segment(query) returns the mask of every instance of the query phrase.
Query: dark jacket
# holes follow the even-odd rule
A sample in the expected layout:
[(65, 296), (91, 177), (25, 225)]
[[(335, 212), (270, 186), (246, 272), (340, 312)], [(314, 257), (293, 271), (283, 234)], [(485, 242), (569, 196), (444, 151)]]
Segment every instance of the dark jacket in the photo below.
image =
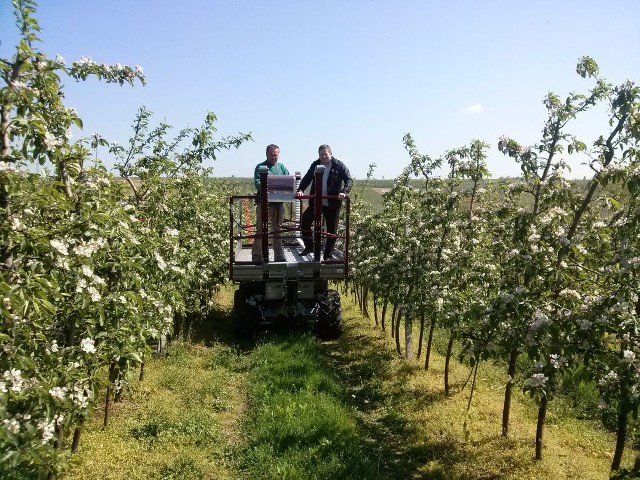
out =
[[(332, 156), (329, 175), (327, 182), (327, 190), (326, 195), (337, 196), (340, 192), (348, 195), (351, 190), (353, 182), (349, 170), (343, 162), (333, 157)], [(298, 189), (303, 191), (311, 184), (310, 196), (315, 194), (315, 170), (317, 166), (322, 164), (319, 159), (312, 163), (309, 169), (302, 179)], [(329, 205), (335, 207), (340, 205), (339, 199), (328, 199)]]

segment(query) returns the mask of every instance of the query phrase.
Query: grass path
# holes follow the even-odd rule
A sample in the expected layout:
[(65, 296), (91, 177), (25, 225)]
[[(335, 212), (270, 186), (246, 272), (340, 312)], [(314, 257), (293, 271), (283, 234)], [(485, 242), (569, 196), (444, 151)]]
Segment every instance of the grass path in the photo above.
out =
[(219, 304), (206, 321), (193, 327), (192, 344), (174, 342), (166, 358), (153, 358), (147, 363), (145, 380), (134, 384), (129, 399), (114, 405), (109, 427), (101, 429), (101, 411), (86, 424), (76, 465), (63, 478), (84, 479), (315, 479), (524, 479), (607, 479), (613, 444), (612, 436), (583, 421), (571, 420), (552, 409), (549, 414), (543, 462), (534, 462), (535, 404), (517, 394), (513, 405), (510, 437), (500, 437), (503, 371), (487, 364), (480, 367), (477, 389), (470, 413), (466, 413), (468, 390), (460, 391), (470, 370), (454, 361), (451, 376), (454, 394), (444, 397), (442, 371), (444, 361), (437, 348), (427, 373), (420, 362), (398, 358), (390, 339), (372, 327), (370, 320), (363, 319), (351, 300), (343, 297), (345, 332), (336, 342), (320, 342), (305, 332), (260, 335), (256, 342), (238, 345), (228, 336), (232, 289), (224, 289), (217, 298)]
[[(535, 431), (537, 407), (527, 396), (516, 393), (512, 406), (509, 438), (500, 435), (505, 370), (490, 364), (481, 364), (471, 409), (467, 414), (469, 387), (462, 391), (471, 369), (454, 361), (451, 365), (450, 380), (454, 393), (448, 397), (444, 396), (443, 379), (445, 340), (432, 352), (430, 371), (424, 371), (423, 362), (398, 358), (393, 340), (371, 327), (371, 322), (363, 319), (352, 302), (348, 300), (345, 315), (348, 329), (337, 343), (323, 345), (342, 381), (349, 388), (360, 422), (362, 435), (379, 448), (383, 465), (389, 468), (389, 474), (381, 478), (454, 478), (477, 479), (499, 478), (512, 479), (532, 478), (541, 479), (608, 479), (614, 440), (613, 435), (600, 429), (596, 424), (569, 418), (553, 402), (548, 415), (543, 462), (534, 461)], [(626, 466), (633, 462), (631, 452), (627, 452)]]

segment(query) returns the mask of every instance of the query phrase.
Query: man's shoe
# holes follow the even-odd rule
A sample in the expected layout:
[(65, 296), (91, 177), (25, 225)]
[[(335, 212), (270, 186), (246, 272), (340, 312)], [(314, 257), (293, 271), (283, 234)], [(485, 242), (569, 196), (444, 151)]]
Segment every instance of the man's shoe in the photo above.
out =
[(287, 261), (284, 255), (276, 255), (278, 256), (274, 256), (274, 261), (277, 262), (285, 262)]
[(324, 260), (331, 260), (333, 258), (333, 254), (330, 252), (325, 252), (323, 256)]
[(302, 256), (306, 256), (312, 253), (313, 253), (313, 248), (309, 247), (305, 247), (301, 253), (299, 254)]
[(252, 255), (252, 262), (257, 263), (262, 263), (262, 256), (258, 255)]

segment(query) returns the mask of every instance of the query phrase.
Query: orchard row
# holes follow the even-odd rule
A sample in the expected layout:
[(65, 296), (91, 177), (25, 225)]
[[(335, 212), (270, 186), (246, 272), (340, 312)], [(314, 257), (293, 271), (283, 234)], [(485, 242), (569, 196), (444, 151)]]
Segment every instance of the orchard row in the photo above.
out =
[[(508, 435), (512, 388), (522, 388), (538, 400), (539, 409), (535, 457), (541, 460), (545, 417), (548, 404), (562, 387), (563, 379), (583, 370), (599, 391), (601, 408), (616, 416), (617, 439), (611, 470), (619, 470), (630, 416), (640, 405), (640, 211), (637, 198), (640, 191), (640, 158), (638, 148), (640, 136), (640, 89), (630, 82), (614, 87), (601, 78), (596, 63), (587, 57), (580, 60), (576, 72), (594, 84), (587, 94), (569, 94), (565, 99), (550, 93), (544, 101), (548, 114), (539, 143), (526, 147), (507, 137), (500, 138), (498, 149), (521, 166), (521, 178), (503, 182), (490, 181), (486, 160), (488, 145), (476, 140), (437, 159), (420, 154), (409, 134), (403, 139), (411, 162), (385, 197), (382, 212), (374, 214), (363, 207), (353, 209), (361, 214), (353, 219), (353, 280), (364, 310), (372, 296), (376, 321), (384, 330), (387, 306), (393, 306), (391, 322), (400, 354), (400, 316), (405, 317), (405, 329), (408, 334), (414, 321), (419, 322), (418, 358), (425, 343), (425, 365), (428, 369), (433, 330), (438, 325), (449, 332), (444, 391), (449, 394), (448, 365), (456, 339), (462, 344), (462, 355), (475, 369), (483, 359), (500, 359), (506, 366), (502, 433)], [(590, 145), (570, 134), (571, 123), (592, 108), (605, 105), (610, 128)], [(588, 182), (570, 183), (565, 177), (568, 158), (588, 162), (594, 174)], [(449, 171), (447, 178), (436, 178), (433, 172), (442, 167)], [(410, 341), (404, 354), (412, 355)]]
[[(2, 313), (0, 367), (0, 468), (3, 478), (51, 477), (58, 473), (78, 446), (83, 422), (94, 409), (100, 388), (107, 388), (106, 424), (110, 400), (125, 390), (153, 346), (165, 340), (185, 318), (205, 311), (213, 290), (226, 279), (228, 268), (228, 198), (231, 188), (220, 181), (211, 181), (203, 163), (214, 159), (220, 149), (238, 147), (249, 135), (215, 139), (215, 115), (208, 114), (202, 127), (182, 130), (172, 137), (170, 125), (150, 126), (151, 113), (142, 108), (136, 117), (130, 142), (124, 146), (110, 144), (98, 135), (71, 142), (71, 127), (83, 125), (74, 109), (64, 107), (60, 76), (82, 80), (94, 75), (108, 83), (131, 84), (145, 81), (141, 67), (99, 65), (87, 57), (68, 66), (60, 55), (51, 60), (36, 49), (38, 31), (33, 0), (15, 1), (14, 6), (21, 39), (11, 60), (0, 60), (0, 71), (4, 84), (0, 92), (0, 289)], [(115, 179), (95, 158), (99, 148), (107, 148), (114, 157), (121, 181)]]

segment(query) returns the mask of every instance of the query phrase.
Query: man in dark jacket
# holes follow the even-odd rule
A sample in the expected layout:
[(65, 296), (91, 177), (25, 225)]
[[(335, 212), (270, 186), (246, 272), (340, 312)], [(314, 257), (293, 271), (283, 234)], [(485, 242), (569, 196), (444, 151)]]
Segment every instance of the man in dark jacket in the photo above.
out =
[[(326, 226), (327, 233), (336, 235), (342, 199), (348, 195), (352, 187), (352, 180), (348, 168), (339, 160), (333, 157), (329, 145), (324, 144), (319, 147), (319, 159), (313, 162), (302, 180), (296, 193), (297, 198), (302, 196), (305, 189), (311, 184), (310, 195), (314, 195), (317, 188), (322, 188), (322, 195), (337, 196), (337, 199), (323, 199), (322, 212)], [(313, 240), (311, 229), (314, 218), (314, 200), (310, 198), (309, 205), (302, 215), (301, 224), (302, 235), (305, 247), (301, 253), (302, 257), (313, 252)], [(336, 238), (328, 237), (326, 241), (324, 252), (324, 260), (330, 259), (336, 242)], [(318, 165), (324, 165), (325, 169), (321, 186), (315, 185), (315, 170)]]

